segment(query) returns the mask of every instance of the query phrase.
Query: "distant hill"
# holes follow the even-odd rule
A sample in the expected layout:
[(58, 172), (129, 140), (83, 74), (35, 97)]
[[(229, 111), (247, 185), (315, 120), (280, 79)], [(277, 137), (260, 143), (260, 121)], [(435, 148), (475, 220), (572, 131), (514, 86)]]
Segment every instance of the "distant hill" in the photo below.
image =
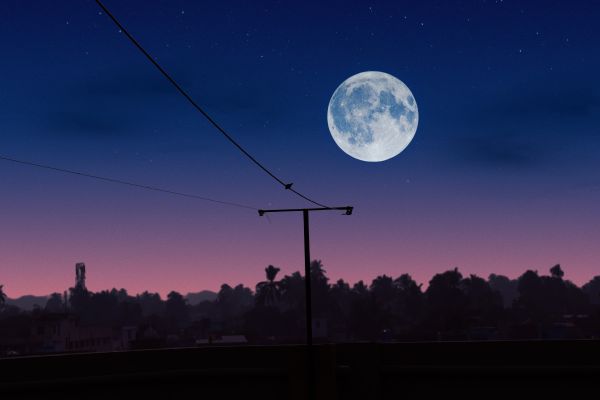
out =
[(43, 296), (25, 295), (14, 299), (6, 298), (6, 305), (12, 305), (16, 306), (21, 309), (29, 311), (33, 309), (35, 305), (37, 305), (42, 308), (44, 308), (49, 296)]
[[(13, 305), (23, 310), (29, 311), (33, 310), (34, 306), (37, 305), (44, 309), (49, 296), (43, 296), (25, 295), (15, 299), (7, 298), (6, 303), (8, 305)], [(186, 294), (185, 297), (190, 305), (195, 305), (206, 300), (212, 301), (216, 299), (217, 293), (208, 290), (204, 290), (199, 292)]]
[(185, 295), (185, 297), (190, 305), (194, 305), (198, 304), (203, 301), (207, 300), (212, 301), (216, 299), (217, 295), (217, 293), (208, 290), (204, 290), (196, 293), (189, 293)]

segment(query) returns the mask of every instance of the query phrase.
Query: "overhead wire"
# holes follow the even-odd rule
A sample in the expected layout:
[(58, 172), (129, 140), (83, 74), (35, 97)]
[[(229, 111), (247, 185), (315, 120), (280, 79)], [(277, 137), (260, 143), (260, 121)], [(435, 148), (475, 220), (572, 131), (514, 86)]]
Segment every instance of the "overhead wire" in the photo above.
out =
[(95, 0), (98, 5), (114, 23), (119, 29), (131, 42), (154, 66), (175, 88), (192, 106), (199, 112), (231, 143), (256, 165), (267, 174), (286, 189), (290, 191), (299, 197), (309, 202), (322, 207), (328, 207), (292, 188), (293, 183), (286, 183), (260, 162), (245, 149), (192, 98), (156, 60), (128, 31), (108, 8), (99, 0)]
[(48, 165), (17, 159), (0, 155), (0, 160), (6, 161), (54, 171), (69, 174), (90, 178), (107, 182), (119, 184), (157, 192), (169, 194), (184, 197), (235, 207), (254, 210), (258, 210), (256, 207), (234, 202), (220, 200), (188, 193), (166, 189), (159, 187), (141, 184), (129, 181), (91, 174), (79, 171), (56, 167)]

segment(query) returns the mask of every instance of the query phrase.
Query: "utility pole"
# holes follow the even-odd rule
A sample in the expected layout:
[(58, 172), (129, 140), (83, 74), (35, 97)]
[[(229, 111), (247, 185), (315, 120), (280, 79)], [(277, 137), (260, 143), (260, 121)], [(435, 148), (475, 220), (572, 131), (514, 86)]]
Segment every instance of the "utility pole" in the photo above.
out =
[(309, 212), (316, 211), (331, 211), (338, 210), (345, 211), (345, 215), (351, 215), (353, 211), (353, 207), (349, 206), (343, 207), (328, 207), (312, 208), (290, 209), (284, 209), (258, 210), (259, 216), (262, 216), (267, 213), (292, 212), (302, 212), (303, 218), (304, 244), (305, 272), (306, 333), (307, 355), (307, 360), (308, 398), (312, 400), (316, 399), (315, 370), (313, 348), (312, 315), (312, 292), (311, 288), (310, 253), (309, 216)]

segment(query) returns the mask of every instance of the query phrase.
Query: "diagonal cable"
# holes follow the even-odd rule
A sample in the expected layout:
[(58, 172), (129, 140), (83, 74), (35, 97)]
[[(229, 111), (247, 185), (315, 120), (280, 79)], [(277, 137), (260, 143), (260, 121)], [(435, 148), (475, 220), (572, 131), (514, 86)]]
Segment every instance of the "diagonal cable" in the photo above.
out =
[(115, 24), (127, 37), (132, 43), (156, 68), (177, 90), (180, 94), (186, 98), (190, 104), (208, 120), (221, 134), (248, 158), (261, 169), (286, 189), (291, 191), (298, 196), (314, 204), (323, 207), (327, 207), (322, 204), (315, 201), (292, 188), (293, 183), (286, 183), (267, 168), (255, 158), (246, 150), (222, 127), (203, 109), (196, 102), (170, 75), (141, 45), (119, 21), (109, 9), (99, 0), (95, 0), (99, 6), (109, 17)]
[(254, 210), (258, 210), (257, 208), (242, 204), (214, 199), (187, 193), (170, 190), (158, 187), (140, 184), (133, 182), (85, 173), (83, 172), (56, 167), (7, 157), (0, 155), (0, 160), (41, 168), (58, 172), (80, 176), (117, 184), (125, 185), (142, 189), (165, 193), (209, 202), (241, 208)]

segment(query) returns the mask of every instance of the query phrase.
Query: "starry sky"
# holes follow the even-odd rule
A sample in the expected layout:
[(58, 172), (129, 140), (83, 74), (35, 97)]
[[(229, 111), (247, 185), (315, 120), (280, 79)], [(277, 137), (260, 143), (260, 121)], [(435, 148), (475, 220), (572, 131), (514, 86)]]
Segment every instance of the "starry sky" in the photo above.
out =
[[(194, 98), (252, 154), (297, 189), (325, 204), (356, 207), (352, 217), (329, 212), (311, 216), (312, 255), (322, 260), (330, 277), (354, 282), (384, 273), (395, 277), (406, 272), (425, 285), (433, 274), (453, 267), (485, 277), (494, 272), (516, 277), (529, 267), (543, 273), (560, 262), (568, 278), (581, 285), (600, 271), (600, 100), (599, 3), (590, 1), (465, 0), (461, 1), (234, 1), (204, 2), (177, 0), (105, 0), (105, 4)], [(0, 1), (0, 155), (266, 208), (310, 206), (284, 190), (236, 150), (160, 76), (93, 1)], [(263, 278), (266, 265), (275, 264), (286, 275), (303, 267), (301, 215), (290, 214), (259, 218), (257, 212), (126, 187), (0, 161), (0, 281), (10, 297), (61, 291), (73, 284), (75, 262), (82, 261), (88, 265), (88, 287), (93, 290), (125, 286), (130, 292), (217, 289), (221, 283), (253, 285)], [(326, 116), (328, 101), (338, 85), (353, 74), (370, 70), (387, 72), (402, 80), (414, 92), (421, 120), (414, 140), (402, 154), (384, 163), (366, 163), (350, 158), (337, 147), (329, 134)]]

